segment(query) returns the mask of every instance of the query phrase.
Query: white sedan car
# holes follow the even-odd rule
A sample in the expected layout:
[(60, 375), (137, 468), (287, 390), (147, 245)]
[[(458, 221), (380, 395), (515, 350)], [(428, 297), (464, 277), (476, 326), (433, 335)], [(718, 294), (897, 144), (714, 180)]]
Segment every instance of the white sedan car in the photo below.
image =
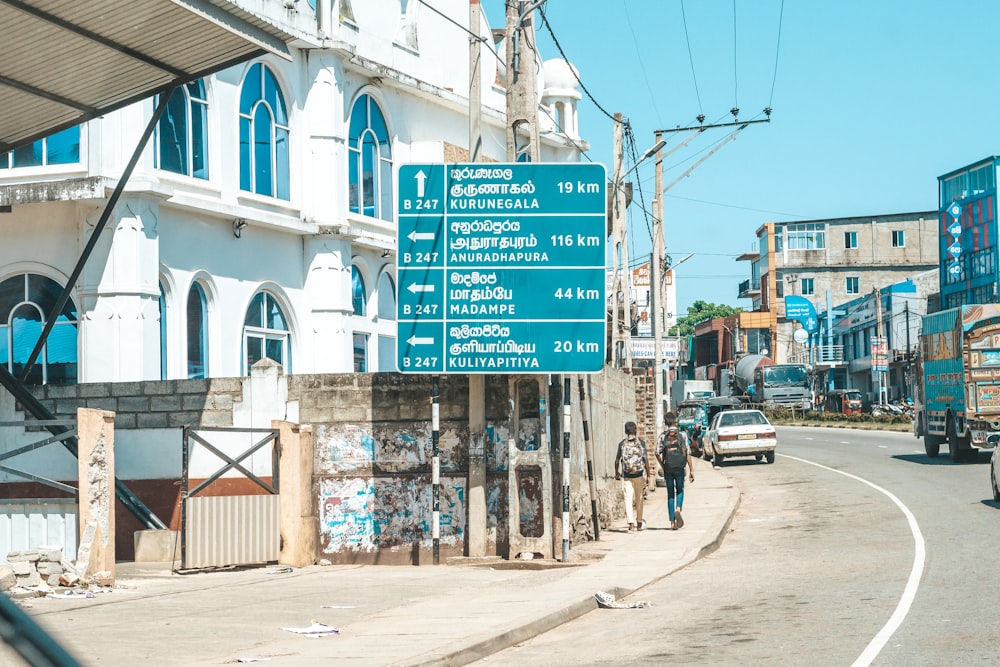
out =
[(716, 466), (720, 466), (724, 458), (739, 456), (753, 456), (759, 461), (766, 458), (767, 463), (774, 463), (777, 441), (775, 428), (760, 410), (728, 410), (716, 414), (704, 436), (704, 455), (706, 459), (712, 460)]

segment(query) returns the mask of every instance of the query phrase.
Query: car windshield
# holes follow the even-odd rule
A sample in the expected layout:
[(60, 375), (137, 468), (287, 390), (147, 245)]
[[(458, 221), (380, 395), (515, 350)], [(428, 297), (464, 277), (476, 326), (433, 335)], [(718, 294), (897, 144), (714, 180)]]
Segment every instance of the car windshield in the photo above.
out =
[(678, 414), (678, 420), (691, 421), (702, 420), (705, 413), (703, 407), (691, 406), (680, 407)]
[(809, 381), (808, 374), (803, 366), (773, 366), (764, 368), (764, 385), (767, 387), (790, 386), (809, 386)]
[(844, 395), (844, 400), (862, 401), (860, 391), (855, 391), (851, 392), (846, 392)]
[(719, 427), (742, 426), (763, 425), (768, 423), (766, 419), (762, 413), (758, 411), (752, 412), (744, 412), (724, 413), (720, 416), (719, 423)]

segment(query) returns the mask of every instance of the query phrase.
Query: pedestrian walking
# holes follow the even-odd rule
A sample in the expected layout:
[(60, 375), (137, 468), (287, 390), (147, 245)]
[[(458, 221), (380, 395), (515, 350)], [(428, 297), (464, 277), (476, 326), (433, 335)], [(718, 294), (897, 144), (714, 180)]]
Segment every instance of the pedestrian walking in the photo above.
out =
[(683, 527), (684, 523), (682, 512), (684, 497), (685, 471), (687, 468), (689, 481), (693, 483), (695, 478), (690, 456), (690, 447), (686, 433), (678, 428), (676, 414), (668, 411), (664, 416), (665, 431), (659, 436), (656, 451), (656, 458), (663, 470), (668, 497), (668, 514), (672, 531)]
[(623, 480), (623, 486), (628, 533), (633, 533), (646, 527), (643, 517), (643, 494), (647, 478), (650, 473), (645, 442), (636, 436), (637, 426), (635, 422), (627, 421), (624, 426), (626, 437), (619, 443), (615, 460), (615, 480)]

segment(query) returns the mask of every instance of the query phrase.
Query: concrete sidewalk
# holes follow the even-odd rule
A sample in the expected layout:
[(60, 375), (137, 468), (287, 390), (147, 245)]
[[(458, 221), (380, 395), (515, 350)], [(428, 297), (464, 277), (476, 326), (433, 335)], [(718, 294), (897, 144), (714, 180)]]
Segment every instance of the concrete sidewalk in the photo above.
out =
[[(681, 568), (719, 547), (739, 503), (739, 492), (730, 479), (705, 461), (695, 460), (696, 483), (687, 487), (683, 530), (668, 530), (665, 488), (658, 487), (645, 502), (647, 530), (629, 535), (622, 520), (601, 533), (601, 540), (572, 548), (570, 563), (503, 561), (481, 564), (475, 559), (435, 567), (315, 566), (293, 570), (271, 567), (181, 575), (171, 573), (168, 564), (120, 564), (117, 590), (84, 600), (40, 598), (28, 600), (30, 614), (85, 665), (219, 665), (264, 658), (271, 665), (462, 665), (547, 631), (598, 607), (593, 594), (604, 590), (621, 598)], [(314, 621), (339, 628), (340, 635), (311, 639), (282, 629), (308, 626)], [(0, 644), (0, 664), (20, 664), (7, 647)]]

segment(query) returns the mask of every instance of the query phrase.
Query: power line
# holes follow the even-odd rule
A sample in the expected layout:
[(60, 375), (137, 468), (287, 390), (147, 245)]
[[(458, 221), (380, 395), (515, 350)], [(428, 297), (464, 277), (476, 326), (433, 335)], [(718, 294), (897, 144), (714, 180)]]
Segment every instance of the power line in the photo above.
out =
[(660, 115), (649, 79), (638, 44), (636, 34), (630, 18), (625, 0), (622, 0), (622, 8), (631, 33), (634, 47), (639, 64), (653, 108), (656, 113), (658, 121), (662, 124), (662, 119)]
[(737, 56), (737, 15), (736, 0), (733, 0), (733, 50), (734, 72), (734, 100), (733, 115), (737, 117), (739, 108), (738, 99), (738, 79)]
[(782, 22), (783, 22), (783, 10), (784, 0), (781, 0), (781, 3), (779, 11), (779, 19), (775, 58), (774, 72), (768, 106), (770, 108), (772, 104), (778, 66), (778, 59), (780, 47)]
[(684, 6), (684, 1), (682, 0), (681, 5), (682, 19), (689, 58), (692, 76), (697, 100), (698, 100), (699, 112), (700, 116), (704, 116), (703, 108), (700, 96), (697, 80), (688, 28)]
[[(591, 94), (578, 75), (574, 67), (570, 66), (569, 68), (583, 91), (595, 106), (609, 119), (614, 120), (614, 115), (609, 112), (602, 106), (597, 101)], [(538, 11), (547, 30), (553, 42), (563, 59), (567, 64), (571, 64), (554, 33), (548, 21), (543, 9), (539, 6)]]

